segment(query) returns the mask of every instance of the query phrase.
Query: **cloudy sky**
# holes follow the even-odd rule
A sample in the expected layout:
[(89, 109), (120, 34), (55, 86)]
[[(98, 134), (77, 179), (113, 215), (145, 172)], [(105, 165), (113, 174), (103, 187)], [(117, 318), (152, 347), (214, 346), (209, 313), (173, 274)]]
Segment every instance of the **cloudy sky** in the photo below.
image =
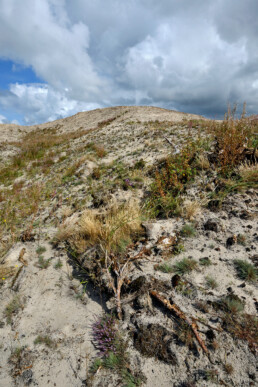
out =
[(71, 115), (84, 110), (117, 105), (149, 105), (204, 115), (213, 118), (221, 118), (226, 111), (228, 102), (242, 104), (246, 100), (248, 113), (258, 113), (258, 0), (69, 0), (0, 0), (0, 122), (18, 122), (26, 125), (44, 122)]

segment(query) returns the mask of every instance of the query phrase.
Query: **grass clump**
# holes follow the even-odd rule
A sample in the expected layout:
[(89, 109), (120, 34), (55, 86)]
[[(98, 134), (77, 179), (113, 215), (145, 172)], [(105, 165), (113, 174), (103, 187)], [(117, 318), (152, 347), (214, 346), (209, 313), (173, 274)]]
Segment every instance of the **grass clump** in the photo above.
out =
[(46, 252), (46, 248), (44, 246), (40, 246), (36, 249), (36, 253), (39, 255), (40, 255), (45, 252)]
[(258, 167), (257, 163), (253, 164), (246, 162), (244, 163), (242, 163), (239, 167), (238, 172), (243, 182), (257, 182), (258, 180)]
[(50, 260), (52, 259), (46, 259), (48, 260), (44, 259), (44, 258), (41, 254), (38, 258), (37, 266), (41, 269), (46, 269), (50, 264)]
[(202, 266), (208, 266), (212, 265), (212, 264), (211, 260), (207, 257), (204, 257), (199, 259), (199, 264)]
[(184, 258), (180, 261), (179, 261), (172, 266), (174, 272), (177, 274), (182, 275), (191, 272), (191, 271), (196, 269), (198, 264), (195, 260), (187, 258)]
[(255, 267), (255, 266), (246, 261), (242, 260), (234, 260), (234, 265), (237, 272), (238, 277), (243, 280), (253, 282), (257, 280), (257, 275), (258, 271)]
[(220, 302), (221, 305), (223, 310), (224, 310), (228, 313), (234, 314), (235, 315), (243, 311), (244, 309), (244, 302), (237, 296), (233, 294), (230, 294), (222, 299)]
[(87, 247), (94, 246), (101, 246), (108, 252), (118, 253), (123, 252), (136, 236), (142, 232), (141, 223), (141, 211), (137, 203), (133, 202), (127, 202), (127, 203), (120, 205), (113, 203), (109, 209), (101, 213), (95, 210), (88, 210), (84, 211), (81, 217), (74, 222), (67, 219), (65, 223), (60, 227), (55, 239), (56, 244), (57, 242), (67, 240), (76, 251), (80, 252), (84, 251)]
[(194, 226), (191, 224), (185, 224), (182, 228), (180, 232), (181, 236), (186, 237), (191, 237), (195, 236), (196, 232)]
[(214, 289), (218, 288), (218, 284), (216, 280), (212, 277), (208, 276), (205, 278), (206, 282), (206, 286), (209, 288)]
[(23, 309), (24, 306), (22, 301), (20, 297), (19, 296), (15, 296), (12, 300), (6, 307), (4, 311), (4, 316), (6, 317), (8, 325), (12, 323), (12, 319), (15, 314), (17, 314), (20, 309)]
[(57, 262), (54, 266), (54, 267), (56, 270), (60, 269), (63, 265), (60, 259), (59, 258)]
[(164, 273), (170, 273), (174, 271), (173, 267), (167, 263), (165, 262), (159, 265), (157, 265), (156, 270), (158, 270)]
[(34, 341), (35, 346), (36, 345), (39, 344), (43, 344), (50, 348), (55, 348), (56, 346), (56, 344), (54, 340), (53, 340), (48, 336), (43, 336), (39, 335)]

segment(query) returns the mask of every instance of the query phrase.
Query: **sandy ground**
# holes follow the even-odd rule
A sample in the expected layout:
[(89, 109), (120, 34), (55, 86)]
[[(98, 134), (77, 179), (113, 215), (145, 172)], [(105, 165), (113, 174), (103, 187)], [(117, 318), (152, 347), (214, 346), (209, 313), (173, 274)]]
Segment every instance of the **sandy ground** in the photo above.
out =
[[(144, 294), (124, 306), (124, 318), (120, 328), (129, 339), (129, 348), (132, 366), (141, 369), (146, 378), (144, 387), (214, 387), (219, 384), (227, 386), (245, 387), (255, 385), (257, 378), (254, 355), (250, 350), (246, 341), (238, 340), (223, 330), (219, 332), (222, 321), (212, 309), (205, 313), (196, 308), (196, 302), (203, 301), (211, 303), (232, 292), (245, 303), (244, 312), (255, 315), (258, 297), (257, 284), (244, 281), (237, 278), (233, 263), (233, 259), (245, 259), (251, 262), (257, 254), (257, 194), (253, 189), (244, 194), (238, 194), (228, 198), (223, 208), (217, 213), (204, 209), (195, 219), (196, 236), (184, 239), (184, 251), (172, 258), (165, 240), (180, 230), (185, 223), (183, 219), (156, 220), (145, 223), (146, 241), (137, 247), (138, 251), (145, 246), (151, 251), (150, 256), (143, 258), (130, 274), (130, 281), (144, 275), (150, 284), (156, 279), (167, 285), (167, 295), (188, 315), (204, 321), (214, 328), (217, 345), (216, 350), (210, 349), (210, 360), (196, 344), (192, 349), (174, 339), (177, 323), (175, 317)], [(92, 341), (92, 322), (111, 307), (113, 300), (102, 294), (89, 283), (82, 284), (75, 274), (64, 245), (54, 248), (50, 241), (58, 229), (54, 221), (62, 222), (62, 207), (69, 206), (65, 198), (83, 200), (87, 193), (88, 177), (99, 163), (95, 160), (85, 160), (80, 167), (82, 171), (78, 185), (69, 183), (61, 188), (65, 190), (61, 208), (57, 198), (46, 204), (39, 217), (42, 226), (38, 232), (35, 241), (14, 244), (4, 257), (0, 267), (9, 267), (13, 274), (4, 279), (0, 288), (0, 386), (37, 386), (78, 387), (87, 386), (90, 366), (97, 354)], [(166, 135), (177, 147), (188, 134), (187, 125), (178, 129), (174, 125), (190, 119), (201, 119), (198, 116), (151, 107), (116, 107), (80, 113), (66, 119), (31, 127), (12, 125), (0, 125), (1, 157), (11, 157), (16, 151), (12, 144), (4, 143), (18, 140), (26, 133), (36, 129), (55, 128), (57, 133), (96, 128), (100, 122), (115, 118), (111, 124), (71, 143), (68, 164), (78, 159), (78, 148), (89, 141), (98, 142), (105, 145), (108, 154), (100, 161), (106, 165), (117, 158), (130, 165), (141, 158), (150, 165), (171, 151), (171, 145), (165, 140)], [(130, 335), (141, 325), (147, 326), (157, 324), (168, 330), (170, 352), (174, 354), (177, 364), (168, 364), (153, 357), (145, 357), (136, 349)], [(190, 292), (187, 296), (175, 291), (171, 284), (173, 273), (165, 273), (155, 270), (155, 265), (162, 263), (168, 252), (167, 263), (172, 265), (186, 256), (199, 262), (203, 258), (209, 258), (212, 264), (208, 267), (199, 265), (197, 270), (185, 275), (185, 281), (190, 287)], [(99, 370), (93, 381), (93, 387), (119, 386), (123, 385), (111, 371)], [(144, 192), (118, 189), (111, 194), (119, 200), (129, 200), (133, 191), (141, 200)], [(246, 245), (234, 244), (229, 247), (225, 244), (228, 238), (240, 234), (245, 235)], [(6, 310), (11, 301), (19, 298), (19, 307), (8, 322)], [(171, 121), (171, 126), (160, 132), (146, 122), (155, 121)], [(44, 247), (43, 258), (49, 264), (45, 268), (39, 267), (37, 250), (39, 246)], [(205, 342), (209, 343), (208, 336), (209, 327), (198, 322), (200, 335)], [(206, 276), (212, 276), (219, 285), (217, 289), (206, 289)], [(217, 224), (216, 231), (206, 230), (205, 225), (209, 219)], [(49, 338), (49, 345), (34, 343), (39, 336)], [(215, 380), (208, 380), (205, 371), (215, 370)], [(228, 375), (225, 370), (225, 363), (232, 364), (234, 372)], [(92, 207), (95, 199), (89, 195), (87, 205)], [(102, 184), (98, 182), (96, 195), (101, 194)], [(103, 200), (108, 202), (111, 197), (105, 196)], [(52, 173), (61, 173), (58, 169)], [(19, 349), (21, 356), (16, 355)], [(155, 147), (148, 146), (154, 143)]]

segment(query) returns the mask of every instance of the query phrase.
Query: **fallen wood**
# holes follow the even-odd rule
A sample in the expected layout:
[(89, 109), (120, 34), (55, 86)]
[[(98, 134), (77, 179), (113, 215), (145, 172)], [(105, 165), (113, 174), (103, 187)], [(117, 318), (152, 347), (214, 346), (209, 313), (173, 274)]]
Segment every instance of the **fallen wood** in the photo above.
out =
[[(105, 253), (105, 262), (106, 272), (109, 279), (110, 285), (113, 290), (115, 297), (117, 308), (118, 319), (122, 320), (122, 316), (121, 297), (121, 289), (125, 279), (126, 275), (127, 267), (130, 262), (130, 260), (128, 260), (124, 263), (122, 267), (120, 267), (119, 262), (116, 260), (110, 264), (108, 264), (108, 255), (106, 250)], [(110, 273), (110, 269), (112, 266), (116, 266), (116, 268), (113, 267), (113, 270), (116, 275), (116, 284)]]
[(191, 328), (195, 336), (201, 347), (206, 354), (208, 354), (208, 350), (206, 346), (200, 336), (197, 330), (197, 325), (192, 318), (192, 321), (184, 314), (176, 304), (171, 304), (164, 296), (160, 295), (157, 291), (151, 289), (150, 294), (158, 300), (171, 311), (175, 312), (176, 315), (188, 324)]

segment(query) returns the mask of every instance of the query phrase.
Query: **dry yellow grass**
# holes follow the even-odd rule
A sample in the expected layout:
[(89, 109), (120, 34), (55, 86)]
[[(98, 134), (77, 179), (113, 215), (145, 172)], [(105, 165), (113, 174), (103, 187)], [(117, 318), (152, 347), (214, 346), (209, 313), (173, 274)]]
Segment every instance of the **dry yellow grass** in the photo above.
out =
[(80, 218), (73, 216), (72, 218), (68, 218), (60, 227), (56, 235), (55, 240), (57, 243), (61, 241), (68, 241), (73, 248), (80, 253), (84, 251), (88, 247), (98, 245), (102, 247), (109, 252), (117, 253), (124, 250), (130, 243), (133, 237), (141, 233), (141, 212), (139, 206), (136, 202), (132, 201), (119, 206), (117, 203), (113, 203), (109, 209), (101, 213), (95, 210), (87, 209), (89, 210), (84, 211)]
[(202, 154), (200, 154), (197, 159), (197, 166), (204, 170), (208, 170), (210, 168), (210, 164), (208, 159), (206, 155)]
[(247, 163), (242, 163), (239, 167), (239, 173), (243, 180), (247, 182), (257, 182), (258, 180), (258, 164), (250, 164), (246, 162)]
[(200, 201), (195, 200), (185, 199), (180, 209), (180, 212), (182, 217), (191, 221), (195, 219), (195, 217), (201, 213), (201, 208)]

